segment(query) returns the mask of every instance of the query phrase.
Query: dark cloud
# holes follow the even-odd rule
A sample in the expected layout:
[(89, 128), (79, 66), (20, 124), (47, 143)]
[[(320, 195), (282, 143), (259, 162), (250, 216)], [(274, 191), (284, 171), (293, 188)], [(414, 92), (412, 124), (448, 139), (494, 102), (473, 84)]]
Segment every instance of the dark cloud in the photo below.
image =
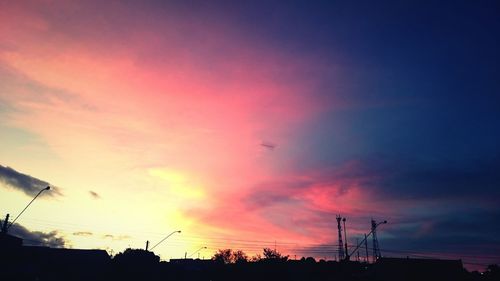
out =
[(498, 252), (500, 251), (500, 237), (496, 234), (500, 233), (500, 225), (496, 222), (500, 216), (500, 209), (494, 210), (490, 210), (467, 207), (460, 209), (452, 210), (437, 217), (427, 214), (416, 214), (411, 217), (406, 218), (404, 223), (396, 221), (385, 226), (380, 239), (385, 242), (385, 247), (389, 249), (398, 249), (425, 250), (429, 251), (434, 250), (438, 250), (444, 252), (456, 253), (473, 252), (484, 254)]
[(78, 232), (74, 232), (73, 235), (78, 236), (91, 236), (94, 234), (91, 232), (85, 231), (82, 231)]
[(44, 192), (43, 195), (47, 195), (54, 196), (56, 195), (61, 196), (62, 194), (57, 187), (52, 186), (47, 182), (31, 176), (26, 174), (21, 173), (9, 167), (4, 166), (0, 165), (0, 182), (1, 182), (8, 186), (22, 191), (26, 194), (30, 196), (34, 196), (41, 190), (45, 188), (50, 185), (52, 189), (48, 192)]
[(93, 191), (89, 191), (89, 193), (93, 199), (99, 199), (101, 198), (99, 194)]
[[(483, 200), (491, 203), (500, 202), (500, 165), (500, 158), (494, 155), (459, 160), (446, 158), (439, 159), (423, 159), (416, 156), (408, 157), (400, 157), (387, 154), (385, 155), (359, 157), (355, 159), (323, 167), (320, 172), (313, 172), (317, 174), (308, 175), (310, 180), (297, 188), (307, 189), (313, 186), (322, 185), (325, 189), (329, 186), (335, 186), (339, 187), (337, 196), (340, 196), (354, 186), (361, 188), (365, 194), (369, 194), (374, 199), (392, 200), (409, 199), (423, 200), (446, 199)], [(285, 189), (292, 191), (289, 187)], [(311, 172), (306, 170), (306, 174)]]
[(61, 248), (67, 246), (67, 242), (57, 231), (45, 232), (35, 231), (31, 231), (20, 225), (16, 223), (9, 228), (9, 234), (19, 237), (23, 239), (23, 244), (33, 246), (41, 246)]
[(500, 172), (500, 161), (496, 159), (479, 159), (457, 163), (452, 161), (427, 161), (416, 158), (412, 159), (388, 159), (364, 160), (359, 162), (355, 171), (351, 174), (342, 175), (348, 177), (358, 177), (359, 181), (365, 190), (379, 197), (399, 199), (448, 199), (452, 198), (469, 199), (481, 199), (492, 202), (500, 200)]

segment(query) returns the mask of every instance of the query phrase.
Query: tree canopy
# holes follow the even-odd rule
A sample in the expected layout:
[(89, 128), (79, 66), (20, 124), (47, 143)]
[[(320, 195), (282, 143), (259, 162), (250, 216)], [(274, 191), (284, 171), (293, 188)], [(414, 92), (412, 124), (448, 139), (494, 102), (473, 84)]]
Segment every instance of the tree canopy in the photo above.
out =
[(220, 249), (213, 255), (212, 259), (221, 263), (227, 264), (232, 263), (238, 263), (247, 262), (248, 260), (248, 256), (242, 250), (238, 250), (234, 251), (230, 249)]
[(264, 259), (269, 260), (276, 260), (287, 261), (289, 257), (288, 255), (283, 255), (275, 249), (268, 248), (264, 248), (263, 251), (263, 253)]

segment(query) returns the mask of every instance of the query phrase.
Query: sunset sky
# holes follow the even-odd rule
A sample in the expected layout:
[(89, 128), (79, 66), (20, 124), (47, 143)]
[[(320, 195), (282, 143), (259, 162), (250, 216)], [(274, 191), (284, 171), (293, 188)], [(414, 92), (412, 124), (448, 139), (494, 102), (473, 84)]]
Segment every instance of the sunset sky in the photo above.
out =
[(349, 245), (370, 231), (370, 219), (390, 221), (378, 229), (379, 243), (384, 256), (414, 255), (463, 259), (469, 267), (500, 262), (500, 4), (496, 1), (272, 1), (0, 1), (0, 217), (15, 217), (45, 184), (53, 186), (22, 215), (13, 231), (33, 237), (24, 244), (36, 244), (39, 239), (57, 246), (105, 249), (116, 254), (128, 247), (143, 248), (147, 239), (154, 245), (174, 230), (181, 230), (154, 249), (163, 259), (178, 258), (204, 247), (199, 256), (208, 258), (219, 248), (241, 249), (252, 255), (267, 247), (276, 248), (284, 254), (333, 259), (337, 249), (336, 213), (346, 217)]

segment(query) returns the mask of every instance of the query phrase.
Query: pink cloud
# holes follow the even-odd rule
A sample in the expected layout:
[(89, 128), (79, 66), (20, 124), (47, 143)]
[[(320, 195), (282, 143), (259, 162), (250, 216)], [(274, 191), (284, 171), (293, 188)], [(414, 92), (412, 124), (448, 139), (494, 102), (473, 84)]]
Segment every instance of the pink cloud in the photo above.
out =
[[(280, 180), (268, 181), (225, 194), (220, 194), (214, 208), (204, 208), (192, 209), (188, 211), (189, 216), (196, 217), (199, 223), (222, 229), (229, 230), (244, 236), (254, 232), (253, 237), (265, 240), (280, 239), (284, 238), (299, 243), (334, 243), (336, 239), (336, 228), (335, 215), (340, 214), (348, 219), (350, 235), (362, 235), (369, 232), (369, 214), (388, 213), (390, 206), (383, 207), (376, 203), (370, 203), (370, 193), (364, 191), (357, 178), (340, 177), (339, 174), (354, 174), (358, 173), (356, 165), (348, 164), (337, 171), (321, 172), (315, 171), (301, 175), (286, 175)], [(357, 219), (357, 217), (363, 218), (367, 221)]]

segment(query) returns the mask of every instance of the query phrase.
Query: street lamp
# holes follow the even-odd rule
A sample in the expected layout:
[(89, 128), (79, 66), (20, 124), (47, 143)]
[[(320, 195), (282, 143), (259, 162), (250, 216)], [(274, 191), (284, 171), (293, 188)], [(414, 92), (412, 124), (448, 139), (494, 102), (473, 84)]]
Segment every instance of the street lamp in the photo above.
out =
[(159, 242), (156, 244), (150, 249), (151, 251), (161, 243), (165, 240), (172, 235), (176, 233), (181, 233), (181, 231), (179, 230), (175, 231), (174, 231), (168, 235)]
[[(354, 254), (365, 241), (366, 240), (368, 236), (372, 235), (376, 230), (377, 227), (382, 224), (387, 224), (387, 221), (385, 220), (383, 221), (378, 223), (374, 225), (373, 226), (372, 230), (367, 234), (369, 235), (365, 235), (365, 237), (356, 247), (351, 253), (351, 255)], [(348, 254), (346, 259), (349, 260), (349, 255)]]
[(201, 250), (204, 249), (208, 249), (206, 248), (208, 247), (204, 246), (200, 248), (194, 252), (190, 255), (187, 257), (190, 257), (197, 253)]
[(387, 224), (387, 222), (385, 219), (384, 221), (377, 223), (375, 228), (379, 226), (381, 224)]
[(47, 187), (39, 191), (37, 194), (27, 205), (16, 217), (6, 228), (5, 231), (6, 233), (8, 230), (15, 222), (33, 202), (43, 191), (47, 191), (50, 190), (50, 186), (47, 186)]

